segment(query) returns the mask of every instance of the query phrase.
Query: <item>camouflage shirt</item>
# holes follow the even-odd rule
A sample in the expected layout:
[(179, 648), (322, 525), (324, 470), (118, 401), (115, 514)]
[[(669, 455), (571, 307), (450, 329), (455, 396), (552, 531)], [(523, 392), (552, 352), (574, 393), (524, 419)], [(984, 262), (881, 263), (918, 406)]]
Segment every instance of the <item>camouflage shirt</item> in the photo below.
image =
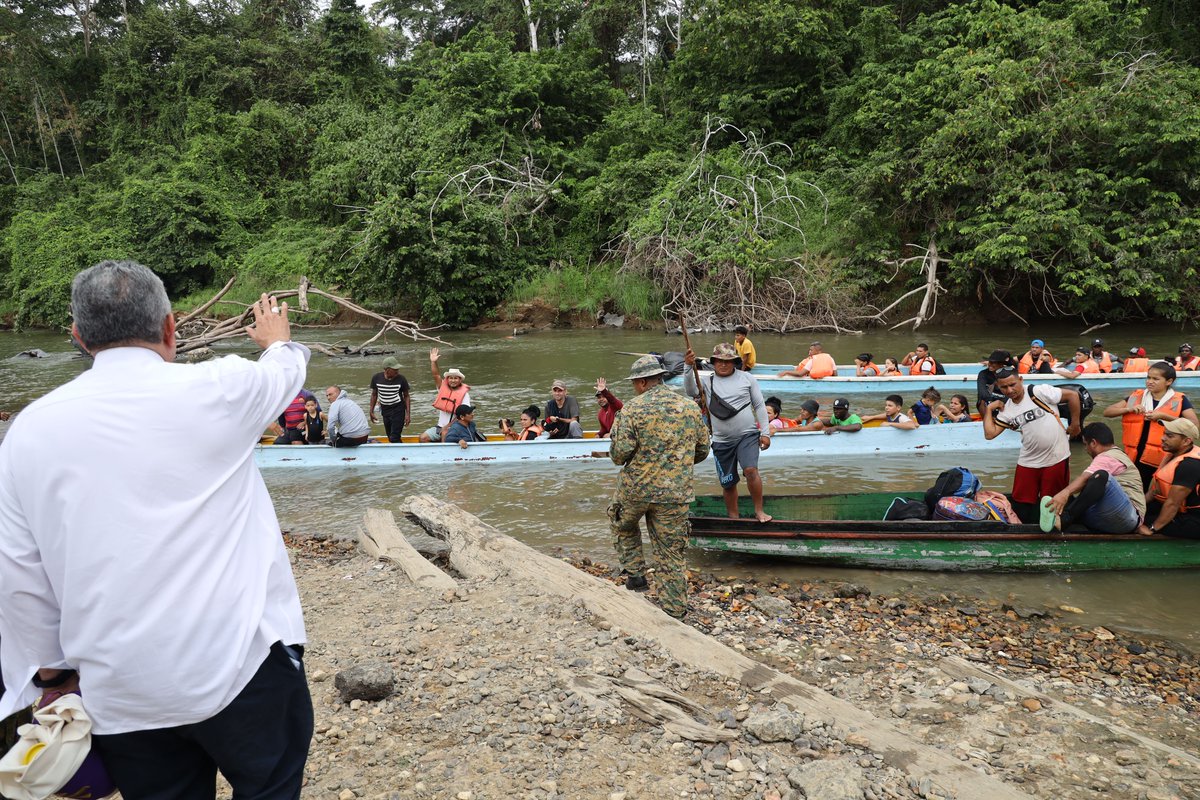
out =
[(693, 464), (704, 460), (709, 454), (709, 435), (696, 404), (661, 383), (627, 401), (615, 420), (611, 433), (610, 456), (615, 463), (623, 466), (618, 479), (617, 495), (624, 500), (663, 503), (687, 503), (693, 500)]

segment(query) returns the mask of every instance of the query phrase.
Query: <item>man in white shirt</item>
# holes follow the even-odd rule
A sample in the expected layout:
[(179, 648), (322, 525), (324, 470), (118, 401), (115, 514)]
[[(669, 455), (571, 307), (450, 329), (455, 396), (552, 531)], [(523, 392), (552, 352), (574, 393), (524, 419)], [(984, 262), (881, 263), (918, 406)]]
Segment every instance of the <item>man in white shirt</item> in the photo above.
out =
[[(1035, 525), (1039, 520), (1039, 502), (1041, 497), (1054, 497), (1070, 484), (1069, 459), (1070, 455), (1069, 436), (1079, 435), (1081, 408), (1079, 394), (1071, 389), (1057, 387), (1042, 383), (1032, 384), (1027, 391), (1021, 375), (1011, 366), (996, 371), (995, 390), (1007, 399), (990, 402), (983, 412), (985, 438), (991, 441), (1006, 430), (1019, 431), (1022, 441), (1015, 474), (1012, 494), (1013, 508), (1024, 522)], [(1058, 403), (1067, 402), (1070, 415), (1070, 426), (1064, 432), (1058, 410)]]
[(345, 393), (339, 386), (333, 385), (326, 388), (326, 400), (330, 403), (327, 424), (329, 443), (335, 447), (356, 447), (368, 441), (370, 430), (366, 415)]
[[(95, 358), (93, 368), (25, 408), (0, 447), (0, 659), (8, 692), (0, 703), (0, 718), (35, 699), (37, 688), (80, 689), (94, 725), (92, 741), (125, 799), (214, 797), (218, 768), (239, 798), (298, 798), (312, 730), (312, 705), (301, 661), (305, 636), (300, 601), (272, 504), (252, 456), (260, 434), (303, 387), (309, 350), (291, 340), (286, 308), (264, 295), (253, 305), (254, 325), (246, 332), (264, 351), (257, 363), (233, 355), (197, 365), (175, 364), (175, 322), (163, 284), (150, 270), (133, 262), (103, 262), (77, 275), (72, 286), (73, 334)], [(180, 437), (181, 418), (203, 435)], [(80, 427), (81, 419), (102, 419), (104, 424)]]

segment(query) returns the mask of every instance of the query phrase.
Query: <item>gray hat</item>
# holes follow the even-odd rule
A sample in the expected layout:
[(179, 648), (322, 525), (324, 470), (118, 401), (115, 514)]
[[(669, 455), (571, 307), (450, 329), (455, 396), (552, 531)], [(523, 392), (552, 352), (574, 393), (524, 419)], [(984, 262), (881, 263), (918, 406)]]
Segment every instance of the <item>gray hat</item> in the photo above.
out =
[(382, 364), (383, 368), (388, 369), (398, 369), (400, 365), (399, 361), (394, 357), (389, 356), (383, 360)]
[(666, 371), (657, 357), (653, 355), (646, 355), (637, 359), (632, 365), (628, 379), (631, 380), (657, 376), (662, 374)]

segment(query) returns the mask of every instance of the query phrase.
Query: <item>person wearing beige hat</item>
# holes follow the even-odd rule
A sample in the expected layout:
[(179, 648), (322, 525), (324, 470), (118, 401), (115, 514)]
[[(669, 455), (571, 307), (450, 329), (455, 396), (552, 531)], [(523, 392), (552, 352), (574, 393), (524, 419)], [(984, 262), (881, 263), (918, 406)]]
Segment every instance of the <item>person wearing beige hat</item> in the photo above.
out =
[(397, 443), (402, 441), (403, 430), (411, 421), (411, 393), (408, 381), (399, 371), (400, 364), (395, 357), (387, 357), (382, 361), (383, 371), (374, 375), (370, 380), (371, 396), (369, 411), (369, 419), (372, 424), (376, 422), (375, 410), (378, 405), (389, 442)]
[(439, 348), (431, 348), (430, 356), (431, 373), (438, 391), (432, 405), (439, 413), (438, 423), (421, 434), (418, 441), (424, 443), (441, 441), (443, 432), (455, 418), (455, 411), (461, 405), (472, 405), (469, 392), (470, 388), (465, 382), (465, 376), (458, 368), (449, 368), (443, 375), (439, 371)]
[(1168, 457), (1155, 472), (1150, 489), (1146, 492), (1147, 504), (1146, 523), (1139, 527), (1138, 532), (1144, 535), (1160, 534), (1173, 537), (1200, 538), (1200, 450), (1195, 446), (1200, 437), (1200, 429), (1188, 419), (1180, 417), (1161, 423), (1163, 430), (1161, 448)]
[(552, 395), (550, 400), (546, 403), (544, 415), (544, 430), (549, 433), (551, 439), (579, 439), (584, 437), (580, 423), (580, 408), (577, 400), (569, 395), (566, 383), (562, 379), (553, 380), (551, 389)]

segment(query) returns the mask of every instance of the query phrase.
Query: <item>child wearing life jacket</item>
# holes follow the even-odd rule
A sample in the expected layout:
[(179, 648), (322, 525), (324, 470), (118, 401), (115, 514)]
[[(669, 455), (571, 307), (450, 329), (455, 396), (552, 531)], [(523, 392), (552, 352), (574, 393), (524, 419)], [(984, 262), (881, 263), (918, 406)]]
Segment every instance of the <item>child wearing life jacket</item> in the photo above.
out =
[(938, 404), (934, 410), (934, 414), (941, 422), (952, 423), (971, 422), (968, 399), (963, 394), (954, 394), (948, 404)]
[(898, 376), (903, 374), (900, 369), (897, 360), (893, 357), (887, 357), (884, 359), (883, 376), (887, 377), (894, 376)]

